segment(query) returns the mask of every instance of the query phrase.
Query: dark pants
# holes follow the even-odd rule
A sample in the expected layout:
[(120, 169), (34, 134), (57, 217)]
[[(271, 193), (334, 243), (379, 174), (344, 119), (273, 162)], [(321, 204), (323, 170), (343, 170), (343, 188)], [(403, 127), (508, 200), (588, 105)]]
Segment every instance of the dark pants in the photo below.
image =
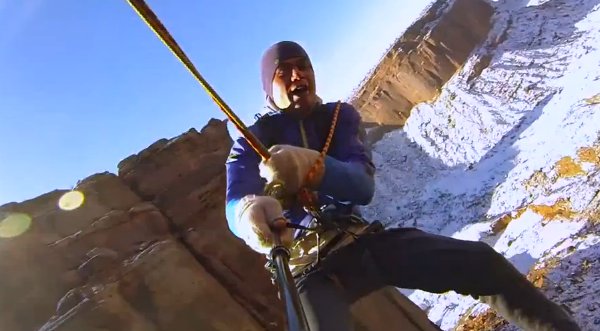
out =
[(332, 253), (323, 262), (321, 267), (297, 280), (298, 290), (312, 331), (325, 330), (352, 330), (350, 312), (350, 305), (358, 299), (386, 286), (392, 286), (409, 289), (419, 289), (434, 293), (441, 293), (452, 290), (459, 293), (476, 297), (483, 295), (495, 295), (510, 286), (509, 282), (513, 279), (516, 271), (505, 258), (488, 245), (482, 242), (466, 241), (430, 234), (414, 228), (397, 228), (366, 235), (349, 245)]

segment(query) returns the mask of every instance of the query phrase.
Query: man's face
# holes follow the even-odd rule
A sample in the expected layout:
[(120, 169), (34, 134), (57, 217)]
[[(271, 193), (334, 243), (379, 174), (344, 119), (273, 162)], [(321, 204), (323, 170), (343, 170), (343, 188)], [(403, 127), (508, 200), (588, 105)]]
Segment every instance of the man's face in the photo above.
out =
[(273, 101), (280, 109), (289, 110), (308, 110), (312, 108), (316, 102), (316, 92), (314, 72), (308, 60), (299, 57), (286, 60), (281, 62), (275, 72), (273, 80)]

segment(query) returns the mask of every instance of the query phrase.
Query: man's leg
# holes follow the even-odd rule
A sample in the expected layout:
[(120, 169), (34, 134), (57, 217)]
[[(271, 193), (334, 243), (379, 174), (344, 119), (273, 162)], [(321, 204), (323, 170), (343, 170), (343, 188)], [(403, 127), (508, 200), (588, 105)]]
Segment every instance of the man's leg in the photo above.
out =
[[(325, 330), (348, 331), (354, 330), (350, 308), (353, 303), (364, 296), (385, 286), (386, 284), (365, 245), (354, 243), (332, 253), (323, 260), (319, 267), (308, 275), (297, 280), (297, 286), (302, 304), (305, 310), (311, 331)], [(340, 282), (343, 274), (344, 284)]]
[(317, 271), (298, 281), (297, 285), (302, 305), (308, 320), (309, 327), (311, 331), (337, 330), (342, 331), (349, 331), (353, 330), (352, 325), (350, 309), (351, 304), (346, 296), (334, 282), (322, 272)]
[[(412, 228), (393, 229), (363, 237), (353, 244), (348, 250), (360, 248), (368, 253), (381, 274), (384, 283), (402, 288), (419, 289), (435, 293), (441, 293), (451, 290), (480, 299), (494, 308), (509, 321), (525, 330), (580, 330), (564, 310), (550, 301), (501, 255), (488, 245), (482, 242), (466, 241), (431, 234)], [(349, 285), (359, 281), (338, 267), (340, 281)]]

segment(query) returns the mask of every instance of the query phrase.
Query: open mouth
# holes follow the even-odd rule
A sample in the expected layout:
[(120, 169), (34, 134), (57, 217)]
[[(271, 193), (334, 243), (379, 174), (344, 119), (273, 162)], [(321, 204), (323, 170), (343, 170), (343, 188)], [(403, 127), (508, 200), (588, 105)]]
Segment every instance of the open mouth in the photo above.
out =
[(298, 84), (300, 85), (296, 85), (291, 88), (290, 93), (291, 95), (299, 97), (304, 95), (305, 94), (309, 91), (308, 86), (307, 84)]

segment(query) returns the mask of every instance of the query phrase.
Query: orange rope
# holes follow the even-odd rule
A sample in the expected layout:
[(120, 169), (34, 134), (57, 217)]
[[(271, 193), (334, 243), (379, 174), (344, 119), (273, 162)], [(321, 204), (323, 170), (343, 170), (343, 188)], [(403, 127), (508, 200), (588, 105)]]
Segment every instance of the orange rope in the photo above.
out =
[(267, 149), (249, 129), (244, 124), (241, 120), (231, 109), (203, 77), (172, 36), (144, 0), (128, 0), (129, 3), (136, 12), (159, 38), (172, 52), (176, 57), (188, 70), (201, 85), (210, 97), (232, 122), (234, 125), (255, 151), (260, 155), (263, 160), (268, 160), (270, 155)]
[(339, 100), (334, 111), (334, 112), (331, 126), (323, 148), (318, 159), (315, 162), (309, 170), (306, 176), (305, 185), (301, 187), (298, 194), (298, 198), (305, 207), (314, 211), (317, 207), (318, 203), (318, 198), (316, 193), (310, 189), (313, 188), (317, 185), (316, 181), (319, 174), (324, 168), (324, 159), (328, 151), (334, 134), (341, 105)]

